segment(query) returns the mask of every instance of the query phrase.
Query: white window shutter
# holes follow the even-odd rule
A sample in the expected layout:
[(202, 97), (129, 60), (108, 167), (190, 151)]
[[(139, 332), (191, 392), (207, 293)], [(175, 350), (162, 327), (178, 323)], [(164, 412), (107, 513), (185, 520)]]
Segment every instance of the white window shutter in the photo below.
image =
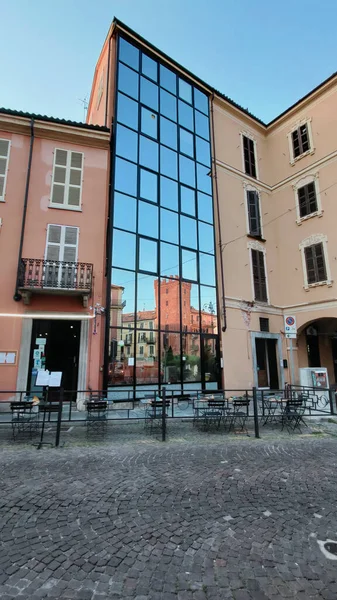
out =
[(69, 151), (60, 149), (55, 150), (51, 200), (51, 205), (62, 205), (66, 208), (79, 208), (81, 201), (82, 174), (83, 164), (83, 154), (78, 152)]
[(73, 227), (65, 227), (65, 245), (73, 245), (77, 246), (78, 230), (77, 228)]
[(10, 144), (9, 140), (0, 139), (0, 201), (4, 201), (5, 191), (6, 180), (9, 158), (9, 154)]

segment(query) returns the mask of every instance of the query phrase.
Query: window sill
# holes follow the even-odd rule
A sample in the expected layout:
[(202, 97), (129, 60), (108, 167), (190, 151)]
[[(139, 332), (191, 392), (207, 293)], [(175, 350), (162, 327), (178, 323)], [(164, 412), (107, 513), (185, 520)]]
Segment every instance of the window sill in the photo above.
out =
[(290, 161), (291, 166), (294, 166), (298, 161), (307, 156), (311, 155), (315, 153), (315, 148), (313, 148), (300, 155), (296, 157), (292, 157)]
[(259, 235), (254, 235), (250, 233), (247, 233), (247, 237), (251, 239), (254, 239), (262, 242), (266, 242), (266, 239)]
[(322, 217), (323, 215), (323, 210), (319, 211), (316, 211), (307, 215), (303, 217), (299, 217), (296, 221), (298, 225), (300, 225), (304, 222), (312, 218), (317, 217)]
[(323, 281), (305, 285), (304, 287), (305, 291), (310, 291), (311, 288), (319, 287), (323, 286), (332, 287), (333, 281), (334, 280), (325, 280), (327, 281)]
[(50, 203), (48, 207), (49, 208), (61, 210), (65, 210), (78, 212), (82, 212), (82, 208), (80, 207), (73, 207), (64, 205), (58, 206), (60, 205), (55, 205)]

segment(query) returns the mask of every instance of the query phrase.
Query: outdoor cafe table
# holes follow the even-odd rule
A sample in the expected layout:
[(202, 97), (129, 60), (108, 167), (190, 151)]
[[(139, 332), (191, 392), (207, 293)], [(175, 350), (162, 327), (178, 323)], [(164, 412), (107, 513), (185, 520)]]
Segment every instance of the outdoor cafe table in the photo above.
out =
[[(263, 404), (264, 414), (262, 415), (263, 425), (265, 425), (269, 422), (270, 423), (278, 423), (282, 422), (283, 417), (283, 413), (286, 407), (288, 400), (287, 398), (276, 396), (267, 396), (262, 399)], [(276, 413), (277, 409), (281, 410), (280, 412)]]

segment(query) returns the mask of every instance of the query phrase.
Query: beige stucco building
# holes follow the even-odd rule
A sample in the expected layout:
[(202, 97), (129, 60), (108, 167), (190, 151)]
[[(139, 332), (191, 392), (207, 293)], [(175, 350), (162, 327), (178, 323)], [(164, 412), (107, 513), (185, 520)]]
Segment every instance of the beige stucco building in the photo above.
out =
[(220, 217), (221, 245), (217, 262), (223, 261), (226, 303), (226, 332), (222, 335), (225, 387), (250, 386), (277, 387), (291, 381), (289, 343), (285, 338), (284, 315), (296, 317), (298, 334), (294, 344), (294, 381), (299, 382), (299, 367), (327, 367), (330, 383), (335, 383), (337, 373), (336, 264), (337, 248), (335, 232), (337, 171), (336, 164), (337, 150), (335, 134), (336, 126), (337, 76), (333, 76), (266, 126), (224, 99), (216, 96), (213, 101), (214, 128), (213, 175), (216, 179)]

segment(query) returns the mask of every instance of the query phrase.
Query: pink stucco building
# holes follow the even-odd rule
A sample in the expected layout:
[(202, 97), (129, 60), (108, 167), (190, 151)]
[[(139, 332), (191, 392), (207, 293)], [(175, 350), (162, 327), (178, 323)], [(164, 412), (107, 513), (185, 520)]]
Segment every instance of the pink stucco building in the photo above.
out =
[[(104, 264), (107, 206), (109, 132), (106, 128), (89, 126), (10, 111), (0, 110), (0, 252), (1, 256), (0, 267), (0, 388), (7, 391), (33, 389), (37, 371), (40, 367), (63, 372), (63, 384), (67, 390), (97, 388), (102, 385), (101, 376), (104, 331), (100, 316), (96, 318), (96, 335), (92, 336), (94, 324), (92, 305), (105, 303), (105, 281)], [(1, 394), (3, 399), (11, 394)]]

